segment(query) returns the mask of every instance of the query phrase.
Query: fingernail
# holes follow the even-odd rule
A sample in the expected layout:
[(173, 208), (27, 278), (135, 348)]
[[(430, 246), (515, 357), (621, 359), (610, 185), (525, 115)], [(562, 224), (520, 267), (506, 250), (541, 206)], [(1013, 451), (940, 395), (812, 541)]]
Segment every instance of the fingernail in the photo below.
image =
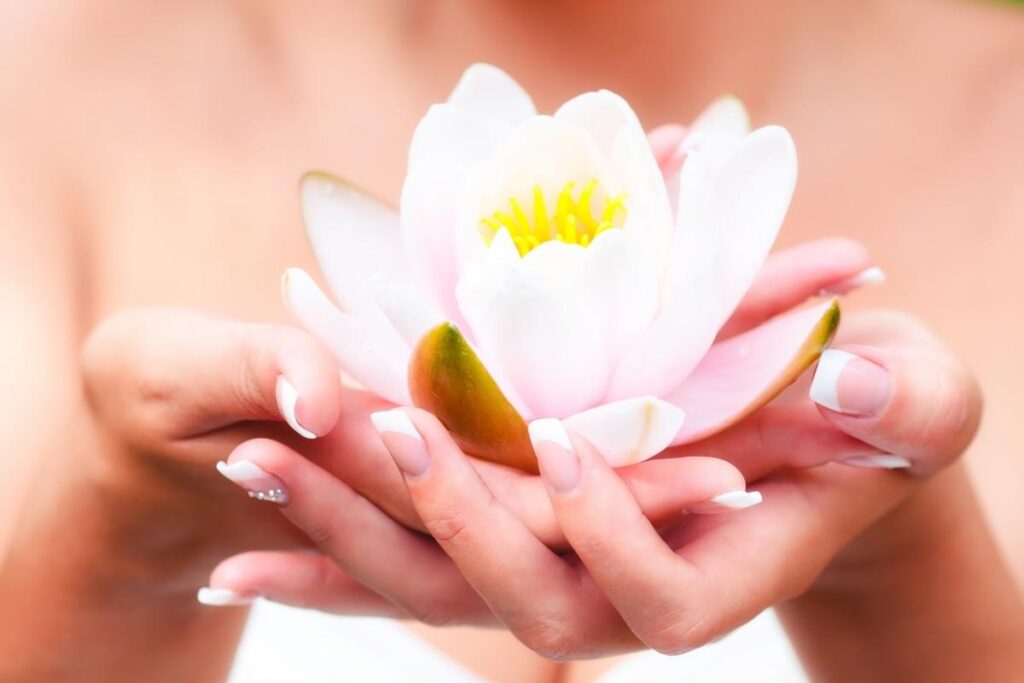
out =
[(267, 472), (251, 461), (240, 460), (232, 463), (222, 461), (215, 464), (218, 472), (247, 491), (250, 497), (259, 500), (272, 502), (283, 505), (288, 503), (288, 492), (283, 482), (277, 477)]
[(749, 508), (761, 503), (763, 499), (761, 492), (753, 491), (738, 490), (728, 492), (715, 496), (707, 501), (690, 507), (688, 511), (703, 514), (712, 514), (728, 512)]
[(879, 285), (886, 281), (886, 276), (883, 270), (877, 267), (870, 267), (854, 275), (832, 284), (823, 289), (820, 293), (822, 295), (843, 295), (866, 286)]
[(886, 370), (878, 365), (846, 351), (829, 349), (822, 353), (810, 389), (810, 398), (825, 408), (849, 415), (870, 416), (879, 414), (888, 402), (891, 392), (891, 384)]
[(907, 458), (900, 456), (888, 454), (873, 454), (869, 455), (856, 456), (839, 461), (844, 464), (858, 467), (882, 469), (894, 469), (907, 468), (911, 466), (911, 462)]
[(200, 604), (211, 606), (240, 606), (252, 604), (258, 596), (254, 595), (239, 594), (229, 589), (221, 588), (201, 587), (197, 593), (197, 599)]
[(429, 468), (431, 460), (424, 440), (408, 416), (398, 408), (390, 410), (372, 413), (370, 417), (384, 444), (400, 469), (407, 475), (413, 477), (422, 476)]
[(276, 385), (276, 401), (280, 412), (289, 426), (298, 434), (308, 439), (316, 439), (317, 435), (300, 424), (295, 413), (298, 396), (297, 390), (283, 375), (278, 377)]
[(573, 449), (569, 436), (561, 422), (553, 417), (535, 420), (529, 424), (528, 431), (538, 462), (541, 477), (553, 490), (562, 493), (572, 491), (579, 482), (581, 473), (579, 460)]

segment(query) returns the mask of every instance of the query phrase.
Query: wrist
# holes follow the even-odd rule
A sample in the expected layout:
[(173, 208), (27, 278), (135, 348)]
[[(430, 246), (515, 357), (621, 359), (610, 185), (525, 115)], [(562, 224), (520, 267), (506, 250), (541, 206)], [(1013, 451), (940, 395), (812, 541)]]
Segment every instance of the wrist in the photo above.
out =
[(1016, 644), (1024, 637), (1024, 620), (1020, 597), (985, 526), (962, 467), (957, 465), (924, 483), (910, 498), (852, 542), (804, 594), (780, 606), (779, 613), (814, 681), (893, 680), (996, 680), (999, 675), (1024, 665)]

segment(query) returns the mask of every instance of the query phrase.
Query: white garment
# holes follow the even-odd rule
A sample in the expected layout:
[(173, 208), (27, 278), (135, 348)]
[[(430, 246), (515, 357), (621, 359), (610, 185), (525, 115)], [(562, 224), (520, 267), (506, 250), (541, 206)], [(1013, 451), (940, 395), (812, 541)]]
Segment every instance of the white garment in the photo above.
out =
[[(254, 609), (237, 655), (230, 683), (278, 683), (282, 681), (301, 681), (305, 683), (414, 683), (418, 682), (481, 683), (485, 681), (404, 628), (399, 622), (384, 619), (339, 617), (261, 602)], [(665, 681), (695, 683), (726, 683), (755, 680), (761, 683), (806, 683), (807, 679), (775, 615), (768, 610), (748, 624), (719, 641), (691, 653), (673, 658), (648, 651), (628, 657), (600, 677), (598, 683), (658, 683)]]

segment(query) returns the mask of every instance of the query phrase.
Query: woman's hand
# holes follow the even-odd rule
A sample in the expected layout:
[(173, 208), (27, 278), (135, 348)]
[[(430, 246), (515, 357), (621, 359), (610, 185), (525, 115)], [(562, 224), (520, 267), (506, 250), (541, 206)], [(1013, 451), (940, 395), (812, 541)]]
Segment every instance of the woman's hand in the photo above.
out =
[[(716, 515), (687, 515), (659, 531), (643, 514), (644, 488), (608, 468), (587, 443), (566, 437), (554, 422), (533, 432), (549, 503), (574, 553), (566, 557), (547, 548), (497, 496), (434, 418), (420, 410), (392, 411), (376, 419), (384, 441), (404, 475), (415, 509), (443, 552), (421, 536), (398, 527), (335, 480), (284, 446), (264, 441), (243, 444), (230, 461), (248, 460), (278, 474), (293, 494), (284, 514), (319, 541), (326, 555), (299, 559), (283, 554), (249, 554), (230, 559), (215, 571), (210, 584), (236, 593), (346, 612), (375, 592), (395, 604), (392, 614), (409, 614), (432, 623), (489, 622), (492, 613), (530, 647), (550, 657), (565, 658), (605, 654), (647, 646), (665, 652), (679, 652), (702, 645), (780, 601), (801, 594), (822, 575), (849, 570), (842, 549), (918, 490), (927, 476), (954, 461), (975, 433), (981, 403), (971, 376), (947, 350), (910, 318), (892, 314), (867, 314), (848, 323), (840, 348), (860, 355), (838, 371), (828, 365), (844, 355), (835, 350), (818, 371), (813, 395), (847, 412), (856, 405), (856, 416), (817, 406), (806, 400), (771, 406), (755, 418), (755, 429), (741, 425), (686, 452), (707, 448), (736, 462), (739, 473), (715, 458), (679, 457), (650, 462), (676, 483), (678, 509), (724, 512), (757, 503), (757, 496), (741, 492), (743, 480), (756, 480), (765, 502), (748, 511)], [(786, 464), (822, 464), (824, 457), (811, 458), (815, 446), (835, 457), (819, 428), (805, 445), (787, 425), (814, 423), (855, 434), (860, 448), (843, 453), (854, 461), (803, 470), (782, 469)], [(408, 551), (407, 561), (389, 568), (365, 566), (367, 528), (379, 542)], [(869, 551), (881, 557), (894, 549), (878, 545)], [(886, 571), (886, 565), (869, 563), (869, 571)], [(908, 463), (908, 471), (885, 470)], [(301, 564), (301, 576), (289, 572)]]

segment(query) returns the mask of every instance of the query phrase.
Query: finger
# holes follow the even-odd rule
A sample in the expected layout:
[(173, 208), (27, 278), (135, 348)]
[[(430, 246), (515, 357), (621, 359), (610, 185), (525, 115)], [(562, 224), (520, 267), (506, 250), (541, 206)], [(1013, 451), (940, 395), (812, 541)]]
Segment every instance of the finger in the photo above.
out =
[(376, 593), (388, 598), (418, 619), (433, 624), (461, 622), (484, 624), (493, 622), (491, 614), (459, 573), (454, 564), (431, 540), (400, 525), (344, 483), (283, 444), (264, 439), (257, 439), (242, 444), (230, 456), (227, 463), (218, 465), (220, 472), (258, 499), (278, 503), (284, 515), (302, 531), (347, 574)]
[[(621, 477), (642, 508), (645, 515), (656, 525), (676, 519), (684, 511), (707, 513), (719, 512), (720, 508), (708, 502), (720, 494), (744, 488), (744, 477), (734, 465), (723, 460), (707, 457), (681, 457), (647, 461), (617, 469), (616, 474)], [(565, 536), (554, 515), (550, 499), (540, 478), (528, 476), (501, 466), (483, 462), (474, 464), (494, 496), (521, 521), (533, 535), (550, 547), (562, 548), (566, 546)]]
[(822, 415), (837, 428), (889, 454), (878, 460), (880, 466), (900, 467), (909, 466), (917, 473), (927, 474), (945, 466), (964, 451), (976, 432), (980, 421), (982, 402), (979, 388), (973, 376), (953, 354), (931, 337), (896, 341), (890, 347), (850, 345), (827, 350), (819, 360), (810, 391), (811, 398), (819, 405)]
[[(527, 646), (551, 657), (579, 648), (588, 638), (595, 643), (605, 642), (610, 635), (592, 633), (610, 622), (617, 625), (600, 594), (589, 585), (580, 582), (574, 570), (533, 536), (520, 521), (497, 501), (442, 425), (427, 412), (416, 410), (394, 410), (375, 414), (374, 421), (386, 446), (403, 472), (412, 500), (425, 526), (499, 618)], [(570, 647), (564, 640), (565, 632), (581, 638)]]
[(765, 502), (745, 514), (695, 518), (666, 539), (684, 561), (709, 580), (679, 587), (676, 598), (685, 605), (697, 600), (704, 605), (700, 623), (690, 621), (674, 629), (676, 640), (663, 643), (666, 651), (679, 651), (699, 647), (746, 622), (766, 608), (803, 593), (846, 544), (896, 506), (910, 488), (910, 479), (890, 473), (831, 465), (770, 478), (758, 484)]
[(243, 605), (259, 598), (293, 606), (346, 615), (403, 618), (409, 616), (391, 601), (370, 590), (344, 573), (332, 559), (319, 553), (291, 551), (252, 551), (233, 556), (222, 561), (211, 573), (208, 587), (199, 590), (199, 600), (205, 604), (218, 605)]
[(310, 439), (330, 431), (338, 419), (342, 391), (337, 363), (319, 341), (299, 329), (280, 326), (242, 324), (181, 309), (146, 309), (117, 314), (103, 323), (89, 338), (82, 353), (87, 392), (94, 406), (125, 434), (146, 445), (192, 438), (243, 420), (285, 420), (300, 434)]
[[(704, 604), (713, 603), (716, 598), (714, 587), (696, 568), (676, 556), (645, 517), (625, 485), (587, 443), (579, 439), (571, 440), (558, 420), (538, 420), (531, 424), (531, 438), (556, 515), (571, 545), (593, 577), (637, 637), (648, 646), (664, 651), (666, 643), (681, 641), (680, 624), (702, 623)], [(697, 584), (704, 586), (705, 592), (701, 601), (688, 602), (679, 600), (679, 592)], [(740, 491), (733, 494), (732, 504), (750, 506), (760, 501), (759, 494)]]
[(734, 336), (794, 307), (815, 296), (823, 294), (846, 294), (860, 287), (884, 282), (884, 274), (874, 264), (865, 247), (856, 241), (840, 238), (830, 238), (810, 242), (772, 253), (765, 262), (757, 278), (733, 315), (720, 332), (720, 339)]
[[(662, 456), (672, 458), (699, 454), (725, 460), (736, 466), (747, 481), (755, 481), (777, 470), (793, 468), (811, 468), (835, 462), (853, 465), (861, 465), (872, 457), (884, 455), (883, 451), (842, 431), (822, 416), (816, 406), (805, 398), (797, 403), (768, 405), (729, 429), (697, 442), (670, 449)], [(646, 511), (646, 501), (638, 498)]]

